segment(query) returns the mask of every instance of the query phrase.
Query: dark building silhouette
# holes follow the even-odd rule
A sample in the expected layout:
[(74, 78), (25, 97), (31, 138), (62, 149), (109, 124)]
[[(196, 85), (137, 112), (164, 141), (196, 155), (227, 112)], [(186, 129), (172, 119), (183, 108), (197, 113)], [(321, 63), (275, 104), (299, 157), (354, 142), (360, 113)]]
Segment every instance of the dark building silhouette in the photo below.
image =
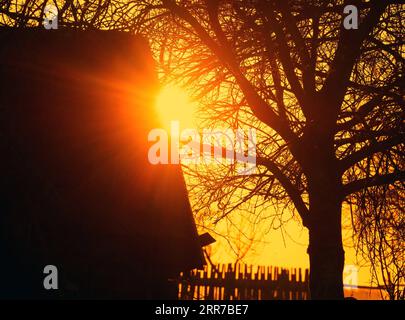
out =
[[(141, 38), (122, 33), (104, 31), (16, 30), (2, 29), (0, 33), (0, 247), (0, 298), (175, 298), (174, 289), (167, 280), (182, 271), (201, 266), (204, 262), (180, 167), (175, 165), (150, 165), (147, 155), (150, 144), (147, 139), (149, 130), (159, 126), (152, 106), (159, 86), (147, 41)], [(45, 265), (56, 265), (59, 273), (59, 290), (44, 290), (43, 285)]]

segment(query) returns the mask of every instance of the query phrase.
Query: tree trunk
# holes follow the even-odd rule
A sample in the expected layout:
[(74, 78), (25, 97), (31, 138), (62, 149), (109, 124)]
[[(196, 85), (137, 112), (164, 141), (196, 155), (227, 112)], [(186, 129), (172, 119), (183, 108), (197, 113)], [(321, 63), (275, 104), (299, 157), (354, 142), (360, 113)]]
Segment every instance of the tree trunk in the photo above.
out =
[(301, 164), (308, 180), (309, 212), (307, 224), (309, 231), (309, 241), (308, 252), (310, 260), (310, 293), (311, 299), (343, 299), (343, 283), (344, 253), (342, 241), (341, 221), (342, 188), (340, 167), (335, 155), (334, 144), (334, 131), (329, 129), (334, 128), (335, 118), (330, 115), (328, 119), (325, 114), (319, 113), (319, 117), (313, 124), (308, 126), (301, 140)]
[(309, 201), (310, 199), (310, 212), (311, 218), (309, 228), (309, 244), (308, 251), (310, 259), (310, 291), (311, 299), (344, 299), (342, 277), (344, 265), (344, 254), (341, 231), (341, 200), (339, 196), (339, 182), (330, 178), (328, 184), (324, 185), (319, 185), (314, 188), (310, 188)]

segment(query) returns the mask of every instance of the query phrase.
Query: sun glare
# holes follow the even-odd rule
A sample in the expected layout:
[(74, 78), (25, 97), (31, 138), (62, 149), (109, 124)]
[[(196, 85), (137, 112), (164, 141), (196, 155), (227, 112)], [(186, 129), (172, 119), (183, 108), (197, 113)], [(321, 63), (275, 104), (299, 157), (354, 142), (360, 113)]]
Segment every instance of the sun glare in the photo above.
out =
[(169, 129), (172, 121), (178, 121), (180, 125), (180, 129), (196, 128), (195, 116), (196, 108), (195, 103), (191, 102), (185, 91), (180, 88), (173, 86), (167, 86), (162, 89), (157, 97), (156, 104), (157, 113), (160, 118), (161, 123), (164, 128)]

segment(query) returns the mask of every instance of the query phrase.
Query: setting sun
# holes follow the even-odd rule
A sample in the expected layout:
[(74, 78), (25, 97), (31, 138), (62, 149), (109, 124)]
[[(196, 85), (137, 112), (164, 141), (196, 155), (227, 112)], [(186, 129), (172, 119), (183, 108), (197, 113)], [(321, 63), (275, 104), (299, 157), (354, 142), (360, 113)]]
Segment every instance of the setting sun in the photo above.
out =
[(156, 102), (156, 107), (158, 115), (164, 128), (170, 128), (170, 123), (173, 121), (179, 121), (181, 129), (191, 128), (195, 128), (196, 124), (195, 121), (195, 117), (196, 107), (195, 103), (191, 102), (186, 92), (180, 88), (173, 86), (167, 86), (163, 87), (158, 96)]

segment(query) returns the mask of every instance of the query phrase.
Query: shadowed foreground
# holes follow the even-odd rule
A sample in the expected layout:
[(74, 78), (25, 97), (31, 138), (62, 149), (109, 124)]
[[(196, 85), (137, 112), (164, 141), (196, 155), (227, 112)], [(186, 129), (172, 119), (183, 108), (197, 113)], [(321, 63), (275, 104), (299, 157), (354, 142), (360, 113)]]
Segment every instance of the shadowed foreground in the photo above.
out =
[[(0, 51), (0, 151), (1, 155), (0, 204), (1, 208), (0, 225), (0, 298), (174, 298), (176, 288), (167, 284), (167, 279), (183, 271), (202, 265), (203, 260), (180, 166), (153, 166), (149, 164), (147, 136), (150, 129), (159, 126), (152, 108), (158, 85), (146, 40), (120, 33), (30, 30), (1, 30), (0, 35), (1, 46)], [(59, 290), (44, 290), (43, 283), (45, 265), (56, 265), (59, 273)]]

